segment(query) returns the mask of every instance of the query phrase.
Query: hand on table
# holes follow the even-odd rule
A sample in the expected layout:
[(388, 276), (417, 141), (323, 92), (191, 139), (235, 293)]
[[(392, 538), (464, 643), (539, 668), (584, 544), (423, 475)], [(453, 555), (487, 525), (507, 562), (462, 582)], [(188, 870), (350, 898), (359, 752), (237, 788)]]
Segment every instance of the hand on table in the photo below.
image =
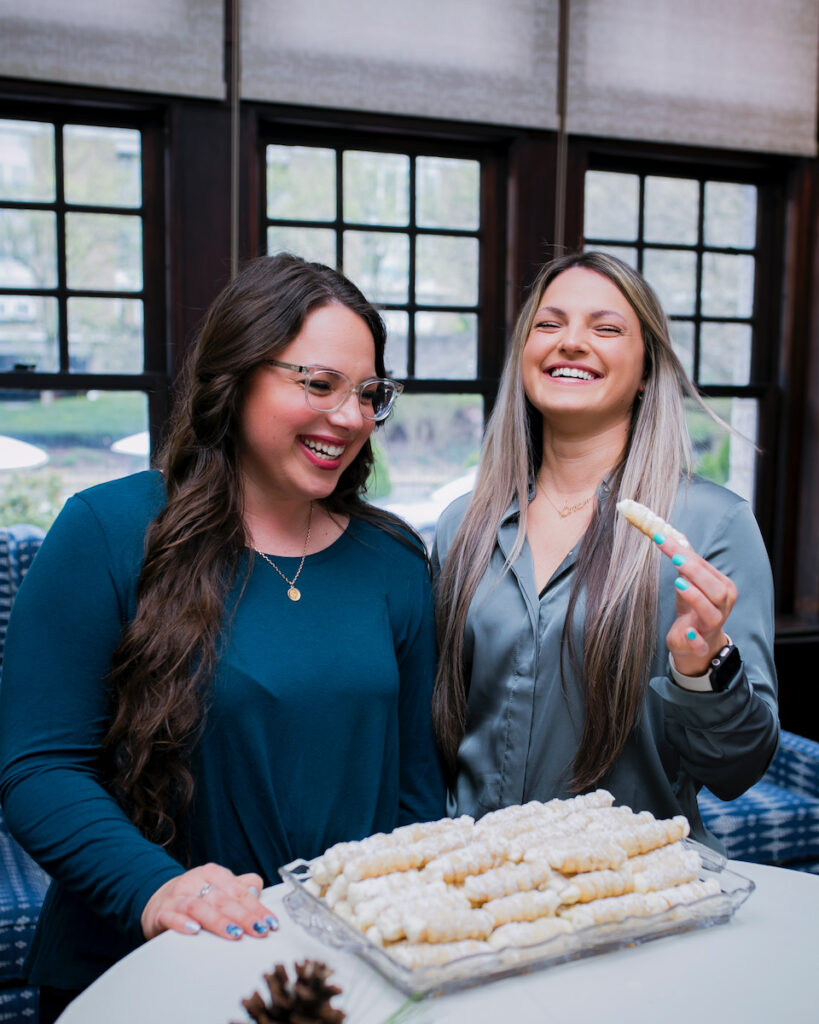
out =
[(675, 581), (676, 593), (676, 618), (666, 636), (666, 642), (678, 671), (687, 676), (702, 676), (708, 671), (710, 662), (727, 640), (723, 627), (736, 601), (738, 591), (731, 580), (694, 552), (692, 548), (681, 545), (676, 539), (658, 534), (654, 538), (663, 554), (670, 558), (679, 573)]
[(278, 928), (278, 919), (258, 899), (263, 884), (260, 876), (251, 873), (238, 876), (223, 866), (211, 863), (192, 869), (166, 882), (151, 896), (141, 916), (142, 931), (147, 940), (167, 930), (174, 930), (184, 934), (194, 934), (203, 929), (225, 938), (236, 940), (246, 934), (259, 938)]

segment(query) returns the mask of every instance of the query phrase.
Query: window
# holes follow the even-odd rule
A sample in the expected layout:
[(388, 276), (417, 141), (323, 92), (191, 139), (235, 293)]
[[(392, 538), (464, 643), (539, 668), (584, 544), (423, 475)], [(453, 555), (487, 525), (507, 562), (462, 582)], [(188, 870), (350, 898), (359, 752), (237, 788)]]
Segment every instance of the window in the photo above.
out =
[(495, 325), (491, 275), (502, 272), (502, 262), (488, 256), (486, 220), (495, 216), (481, 192), (486, 157), (475, 151), (441, 153), (403, 146), (373, 148), (372, 138), (364, 144), (347, 139), (335, 145), (266, 141), (264, 146), (266, 251), (288, 251), (341, 268), (381, 310), (388, 328), (387, 371), (407, 384), (391, 420), (373, 437), (377, 456), (376, 475), (370, 486), (370, 499), (399, 511), (429, 540), (438, 515), (457, 493), (470, 489), (484, 427), (485, 407), (495, 396), (500, 352), (491, 352), (485, 341)]
[[(710, 405), (737, 432), (756, 444), (760, 439), (759, 416), (762, 391), (757, 354), (759, 331), (756, 286), (759, 275), (758, 223), (759, 189), (752, 183), (711, 178), (592, 169), (585, 172), (584, 247), (610, 252), (640, 270), (654, 287), (669, 317), (673, 344), (681, 362)], [(691, 405), (689, 423), (697, 458), (696, 471), (729, 487), (752, 501), (755, 493), (755, 449), (722, 429)]]
[(88, 124), (67, 114), (65, 118), (31, 119), (0, 117), (0, 474), (3, 478), (0, 518), (9, 522), (24, 519), (48, 526), (66, 497), (77, 489), (148, 466), (149, 396), (163, 381), (162, 340), (154, 339), (154, 351), (146, 343), (146, 321), (157, 318), (160, 293), (144, 272), (148, 262), (145, 243), (149, 207), (143, 196), (144, 173), (143, 130), (137, 125)]

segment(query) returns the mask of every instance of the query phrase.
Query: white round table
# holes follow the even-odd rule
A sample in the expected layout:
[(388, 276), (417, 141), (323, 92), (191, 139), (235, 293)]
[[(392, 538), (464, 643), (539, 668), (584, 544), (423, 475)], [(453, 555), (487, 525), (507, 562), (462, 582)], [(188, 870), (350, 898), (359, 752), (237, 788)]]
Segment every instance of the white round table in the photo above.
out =
[[(600, 1024), (604, 1022), (635, 1024), (721, 1024), (786, 1021), (790, 1024), (819, 1020), (819, 876), (759, 865), (729, 863), (728, 868), (754, 881), (757, 887), (728, 923), (695, 930), (421, 1001), (401, 1023), (468, 1024)], [(348, 1024), (383, 1024), (407, 998), (357, 957), (322, 944), (294, 923), (281, 903), (286, 889), (280, 885), (266, 890), (263, 899), (280, 917), (281, 929), (265, 938), (229, 942), (207, 934), (189, 936), (166, 932), (117, 963), (65, 1010), (58, 1024), (169, 1024), (187, 1020), (203, 1024), (225, 1024), (250, 1021), (240, 1002), (257, 988), (266, 995), (262, 974), (281, 961), (292, 979), (294, 962), (307, 958), (321, 959), (335, 970), (331, 982), (343, 988), (332, 1004), (346, 1012)]]

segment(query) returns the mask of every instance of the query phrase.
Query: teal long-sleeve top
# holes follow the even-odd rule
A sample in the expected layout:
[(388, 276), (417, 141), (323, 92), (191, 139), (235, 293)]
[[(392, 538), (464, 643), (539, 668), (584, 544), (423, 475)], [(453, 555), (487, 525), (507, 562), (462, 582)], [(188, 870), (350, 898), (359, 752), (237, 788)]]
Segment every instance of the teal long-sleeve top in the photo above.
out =
[[(288, 601), (286, 585), (269, 564), (257, 557), (237, 603), (248, 565), (243, 563), (226, 607), (236, 607), (210, 688), (205, 731), (194, 753), (195, 797), (186, 825), (192, 865), (214, 861), (238, 873), (257, 871), (268, 885), (278, 881), (277, 868), (298, 857), (313, 858), (333, 843), (444, 815), (444, 789), (431, 728), (430, 703), (436, 661), (430, 581), (423, 557), (384, 531), (353, 519), (344, 534), (328, 548), (306, 558), (300, 578), (301, 602)], [(0, 689), (0, 798), (11, 832), (53, 878), (29, 959), (31, 982), (80, 989), (141, 941), (140, 915), (153, 891), (186, 868), (165, 850), (145, 839), (106, 791), (101, 775), (100, 747), (111, 717), (105, 678), (112, 653), (134, 611), (146, 529), (165, 503), (162, 477), (151, 471), (92, 488), (71, 498), (49, 532), (17, 595), (8, 627)], [(300, 560), (275, 557), (282, 571), (292, 579)]]

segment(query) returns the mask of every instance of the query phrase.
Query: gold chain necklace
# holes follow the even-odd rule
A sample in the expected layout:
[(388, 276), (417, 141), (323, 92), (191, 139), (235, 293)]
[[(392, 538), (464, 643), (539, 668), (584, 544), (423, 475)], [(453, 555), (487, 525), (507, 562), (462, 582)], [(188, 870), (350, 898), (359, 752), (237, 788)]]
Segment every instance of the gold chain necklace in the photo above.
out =
[(561, 518), (566, 518), (570, 515), (583, 509), (594, 497), (596, 491), (580, 502), (573, 504), (564, 501), (563, 509), (559, 509), (549, 497), (538, 476), (536, 482), (545, 498)]
[(296, 602), (300, 600), (301, 596), (301, 592), (295, 585), (302, 571), (305, 561), (310, 539), (313, 508), (312, 500), (309, 507), (307, 531), (304, 548), (299, 566), (295, 575), (292, 580), (288, 579), (275, 563), (265, 554), (257, 548), (253, 548), (278, 574), (289, 586), (287, 595), (291, 601)]

